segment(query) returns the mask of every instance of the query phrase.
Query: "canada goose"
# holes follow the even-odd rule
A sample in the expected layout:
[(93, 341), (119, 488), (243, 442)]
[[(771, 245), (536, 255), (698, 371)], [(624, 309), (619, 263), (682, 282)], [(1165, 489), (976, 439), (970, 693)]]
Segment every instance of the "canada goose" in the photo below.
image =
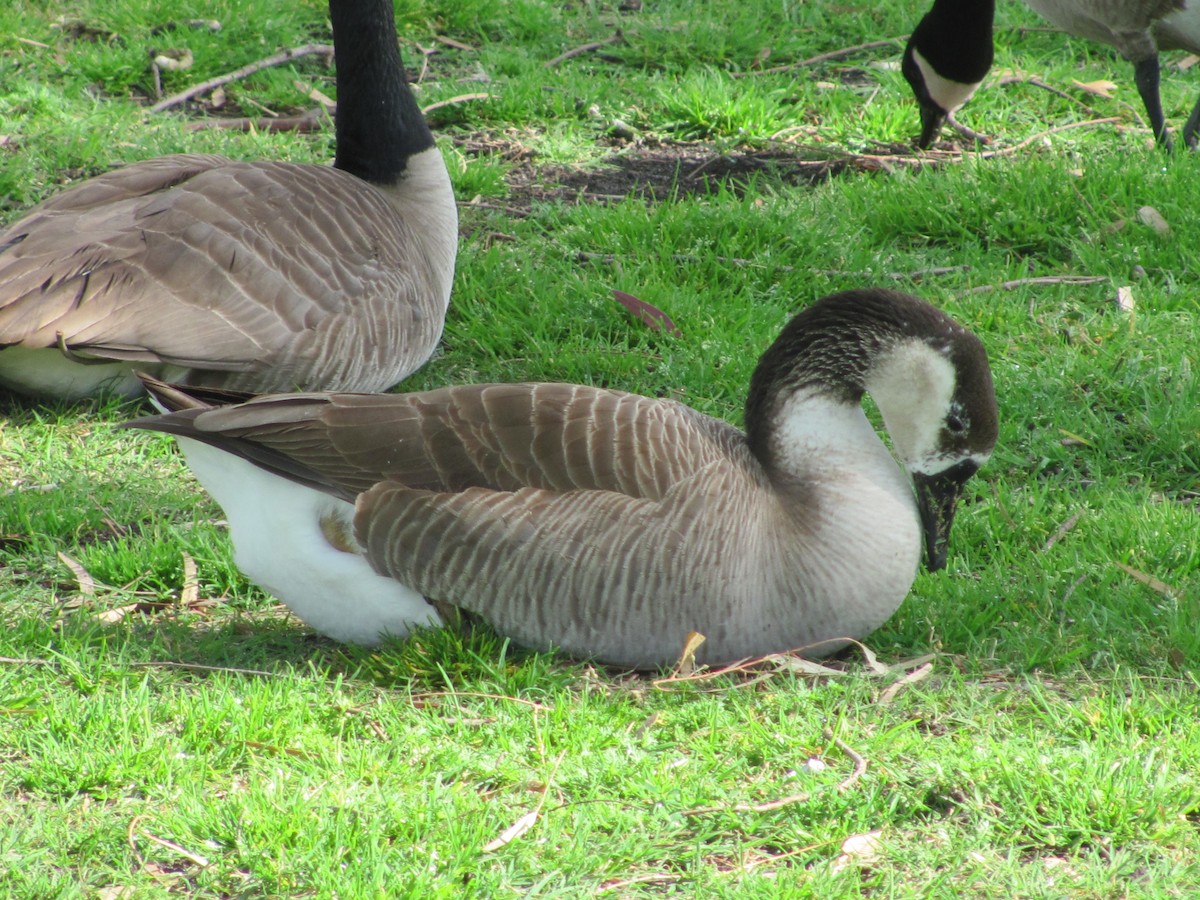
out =
[[(707, 636), (697, 658), (711, 664), (804, 646), (818, 656), (881, 625), (902, 602), (916, 573), (924, 534), (929, 569), (944, 566), (950, 527), (961, 486), (989, 456), (997, 436), (997, 408), (985, 350), (977, 338), (946, 315), (911, 296), (884, 290), (856, 290), (825, 297), (797, 315), (759, 360), (745, 406), (746, 433), (674, 401), (567, 384), (498, 384), (449, 387), (420, 393), (274, 395), (223, 408), (192, 408), (125, 424), (175, 434), (194, 473), (226, 511), (239, 567), (316, 629), (336, 639), (370, 644), (440, 618), (426, 597), (476, 614), (517, 643), (629, 667), (652, 668), (675, 660), (691, 630)], [(864, 391), (872, 395), (916, 492), (875, 432), (860, 406)], [(151, 387), (161, 404), (179, 408), (183, 403)]]
[[(1135, 81), (1157, 141), (1168, 150), (1172, 147), (1159, 95), (1159, 51), (1180, 49), (1200, 54), (1200, 0), (1025, 0), (1028, 6), (1070, 34), (1108, 43), (1134, 64)], [(922, 132), (917, 144), (924, 149), (935, 139), (941, 124), (939, 113), (951, 114), (969, 98), (990, 67), (993, 53), (991, 34), (995, 0), (935, 0), (933, 7), (914, 30), (901, 65), (921, 108)], [(1195, 149), (1200, 128), (1200, 103), (1198, 99), (1182, 131), (1186, 145)]]
[(993, 59), (993, 36), (994, 0), (935, 0), (934, 5), (913, 30), (902, 57), (902, 73), (914, 91), (920, 110), (922, 129), (916, 146), (926, 150), (937, 137), (943, 125), (947, 122), (977, 140), (978, 136), (955, 121), (954, 114), (975, 92), (991, 67)]
[[(1158, 55), (1159, 50), (1184, 50), (1200, 54), (1200, 2), (1196, 0), (1026, 0), (1027, 5), (1070, 34), (1095, 40), (1116, 47), (1123, 57), (1134, 64), (1135, 83), (1146, 110), (1155, 140), (1167, 150), (1172, 148), (1162, 108), (1159, 89), (1160, 73)], [(1183, 135), (1186, 145), (1195, 148), (1200, 124), (1200, 100), (1198, 100), (1184, 126)]]
[(72, 399), (106, 390), (129, 395), (142, 391), (134, 367), (187, 383), (259, 391), (297, 389), (386, 390), (428, 359), (441, 335), (457, 247), (457, 210), (444, 161), (405, 77), (397, 43), (391, 0), (330, 0), (337, 72), (336, 157), (333, 167), (277, 162), (239, 162), (212, 155), (170, 156), (137, 163), (76, 185), (30, 211), (0, 235), (0, 386), (24, 394)]

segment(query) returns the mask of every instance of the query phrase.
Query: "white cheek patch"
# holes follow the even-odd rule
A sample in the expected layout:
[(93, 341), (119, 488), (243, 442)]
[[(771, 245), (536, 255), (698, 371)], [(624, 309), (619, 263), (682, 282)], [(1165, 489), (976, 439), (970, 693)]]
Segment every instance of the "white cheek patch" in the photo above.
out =
[(947, 468), (939, 449), (939, 440), (946, 415), (950, 407), (956, 384), (956, 371), (950, 360), (922, 340), (908, 340), (898, 344), (883, 356), (871, 371), (866, 388), (879, 409), (897, 452), (910, 471), (932, 474)]
[(922, 75), (927, 91), (934, 101), (947, 113), (952, 113), (962, 106), (974, 93), (981, 83), (966, 84), (946, 78), (937, 73), (931, 64), (914, 48), (913, 57)]

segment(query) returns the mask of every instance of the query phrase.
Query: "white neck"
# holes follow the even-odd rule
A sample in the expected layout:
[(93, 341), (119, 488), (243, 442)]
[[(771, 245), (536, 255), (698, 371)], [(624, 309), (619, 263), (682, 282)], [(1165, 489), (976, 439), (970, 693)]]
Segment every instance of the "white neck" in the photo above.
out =
[(908, 496), (911, 487), (858, 404), (849, 404), (818, 393), (798, 393), (787, 400), (778, 414), (778, 422), (773, 435), (773, 460), (780, 471), (799, 478), (830, 477), (843, 470), (873, 480), (882, 480)]
[(940, 75), (928, 61), (914, 47), (913, 58), (921, 72), (926, 88), (931, 98), (948, 114), (955, 112), (970, 98), (979, 86), (979, 83), (961, 83)]

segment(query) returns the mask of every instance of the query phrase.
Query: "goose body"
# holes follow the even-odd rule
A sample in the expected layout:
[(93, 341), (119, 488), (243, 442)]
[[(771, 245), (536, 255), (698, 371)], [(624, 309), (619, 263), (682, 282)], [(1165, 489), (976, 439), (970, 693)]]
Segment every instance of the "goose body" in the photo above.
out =
[[(818, 656), (879, 627), (904, 600), (920, 561), (923, 532), (931, 568), (942, 566), (955, 502), (960, 486), (990, 454), (997, 430), (995, 399), (985, 353), (974, 335), (914, 297), (885, 291), (856, 291), (828, 297), (797, 315), (758, 363), (746, 405), (747, 433), (672, 401), (577, 385), (525, 384), (459, 386), (403, 395), (321, 394), (267, 396), (219, 409), (200, 404), (129, 424), (175, 434), (193, 471), (226, 511), (238, 565), (315, 628), (334, 638), (370, 644), (440, 618), (428, 599), (475, 613), (517, 643), (636, 668), (658, 667), (676, 660), (689, 631), (707, 636), (698, 656), (710, 664), (801, 647)], [(884, 446), (860, 408), (864, 390), (872, 393), (917, 491)], [(163, 387), (151, 391), (168, 408), (188, 406), (187, 396)]]
[[(1159, 94), (1159, 50), (1184, 50), (1200, 54), (1200, 0), (1025, 0), (1028, 6), (1068, 33), (1112, 45), (1134, 65), (1135, 82), (1157, 141), (1169, 150), (1171, 143)], [(944, 121), (952, 121), (953, 112), (971, 96), (991, 65), (993, 55), (992, 32), (995, 0), (937, 0), (913, 32), (901, 66), (921, 108), (922, 132), (917, 144), (924, 149), (935, 139)], [(1183, 134), (1187, 146), (1195, 148), (1200, 127), (1200, 99), (1184, 125)]]
[(187, 383), (259, 392), (309, 389), (383, 391), (420, 366), (436, 348), (447, 307), (457, 245), (457, 213), (446, 168), (403, 73), (390, 0), (331, 0), (338, 87), (335, 167), (266, 161), (240, 162), (213, 155), (176, 155), (136, 163), (76, 185), (30, 211), (0, 234), (0, 387), (31, 395), (71, 399), (107, 390), (128, 395), (142, 391), (133, 368)]

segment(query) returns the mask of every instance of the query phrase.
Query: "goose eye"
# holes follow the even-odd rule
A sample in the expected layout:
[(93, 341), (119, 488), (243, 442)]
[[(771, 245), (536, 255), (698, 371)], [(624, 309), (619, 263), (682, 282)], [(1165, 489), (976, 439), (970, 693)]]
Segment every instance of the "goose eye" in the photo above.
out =
[(951, 433), (960, 434), (966, 430), (966, 425), (962, 418), (955, 414), (949, 414), (945, 420), (945, 426)]

